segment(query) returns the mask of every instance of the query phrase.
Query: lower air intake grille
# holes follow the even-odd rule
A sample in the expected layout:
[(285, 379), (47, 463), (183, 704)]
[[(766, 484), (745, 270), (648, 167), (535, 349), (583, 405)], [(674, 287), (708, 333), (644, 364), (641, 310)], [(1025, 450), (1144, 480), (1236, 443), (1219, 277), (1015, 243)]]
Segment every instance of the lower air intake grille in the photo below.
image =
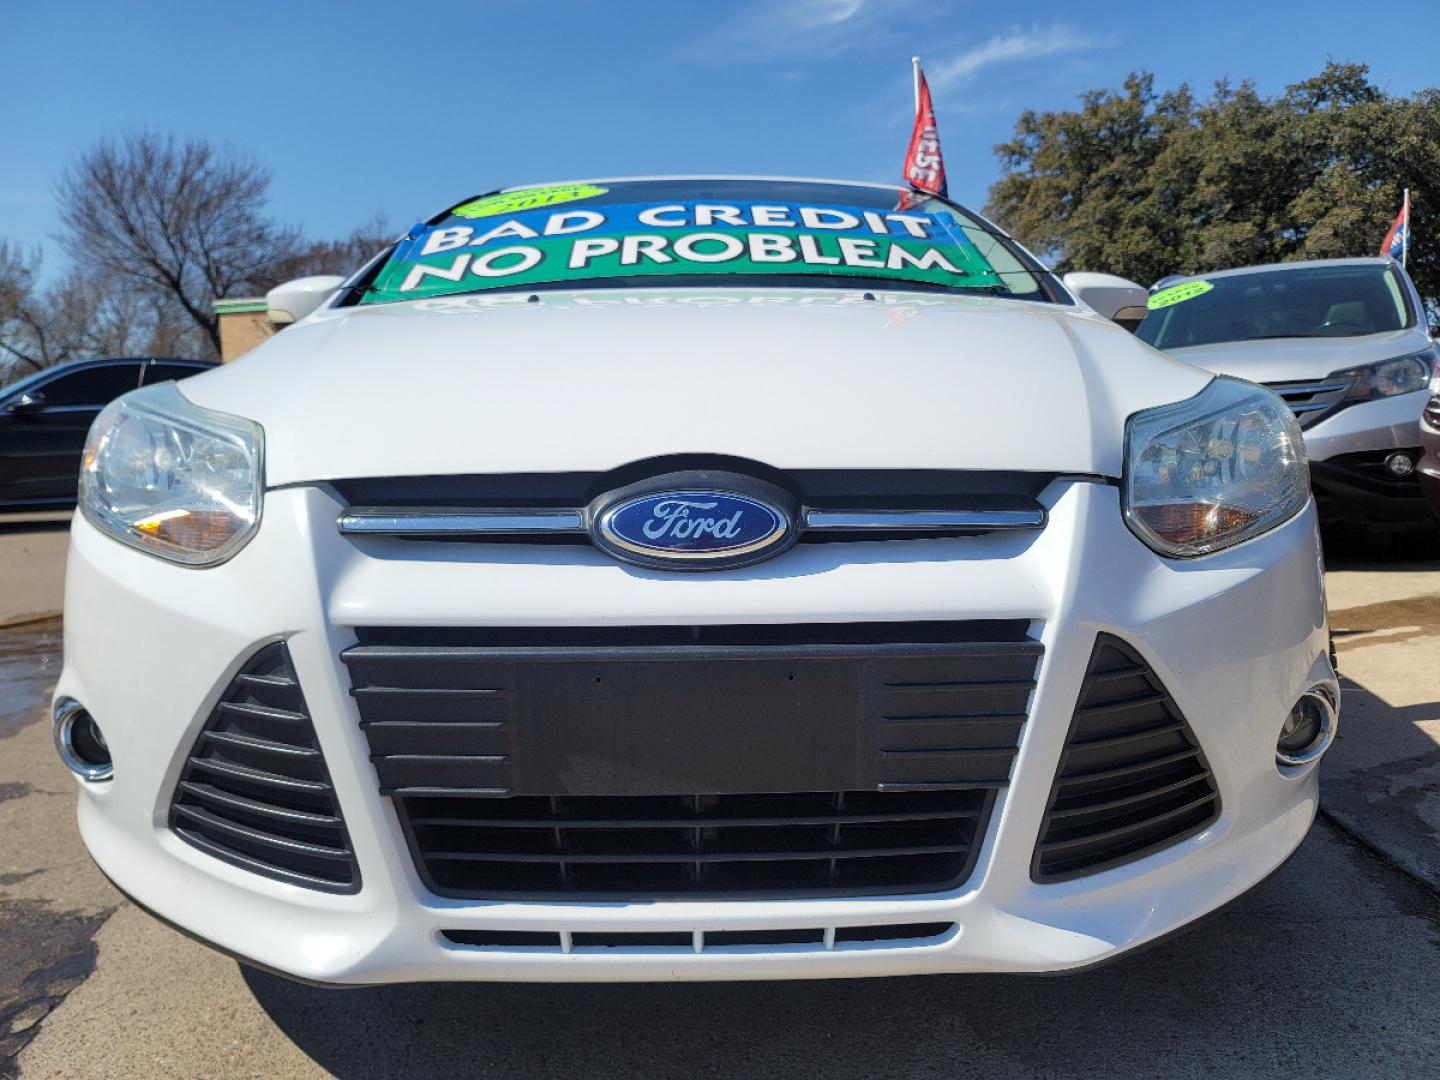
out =
[(995, 793), (1006, 786), (1043, 652), (1025, 620), (961, 622), (597, 627), (356, 628), (357, 643), (342, 652), (382, 795), (392, 799), (423, 882), (436, 894), (467, 899), (815, 896), (923, 892), (957, 888), (969, 875)]
[(1155, 674), (1130, 647), (1110, 635), (1098, 636), (1042, 826), (1031, 872), (1037, 882), (1063, 881), (1130, 862), (1197, 833), (1219, 817), (1219, 796), (1207, 763), (1189, 726)]
[(347, 893), (359, 889), (359, 872), (308, 712), (285, 645), (278, 642), (259, 651), (234, 678), (205, 724), (177, 785), (170, 813), (170, 827), (184, 840), (208, 854), (268, 877), (323, 891)]
[(954, 887), (969, 877), (993, 798), (993, 791), (807, 793), (764, 795), (525, 797), (498, 799), (408, 797), (396, 800), (428, 887), (444, 896), (493, 898), (554, 895), (610, 898), (713, 895), (812, 895), (932, 891)]

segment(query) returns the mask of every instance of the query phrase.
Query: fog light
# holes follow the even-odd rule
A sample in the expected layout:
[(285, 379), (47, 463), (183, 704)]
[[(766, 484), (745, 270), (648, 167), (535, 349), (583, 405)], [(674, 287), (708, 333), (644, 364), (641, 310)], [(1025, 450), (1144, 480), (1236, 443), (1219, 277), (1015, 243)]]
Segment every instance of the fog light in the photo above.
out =
[(108, 781), (114, 773), (111, 758), (102, 732), (92, 716), (74, 699), (62, 698), (55, 703), (53, 718), (53, 735), (56, 748), (62, 761), (72, 772), (89, 782)]
[(1301, 766), (1317, 760), (1325, 751), (1333, 740), (1338, 721), (1338, 710), (1330, 692), (1322, 687), (1312, 687), (1299, 698), (1285, 719), (1277, 745), (1277, 761), (1284, 766)]
[(1386, 457), (1384, 461), (1384, 466), (1391, 476), (1398, 478), (1408, 477), (1415, 471), (1416, 465), (1414, 458), (1403, 452), (1395, 452)]

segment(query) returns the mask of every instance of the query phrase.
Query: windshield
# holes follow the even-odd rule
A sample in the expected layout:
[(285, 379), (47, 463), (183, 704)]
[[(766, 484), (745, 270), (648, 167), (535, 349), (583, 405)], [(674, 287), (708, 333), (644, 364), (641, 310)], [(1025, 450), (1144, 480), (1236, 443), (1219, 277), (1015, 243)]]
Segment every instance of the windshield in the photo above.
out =
[(429, 223), (412, 227), (370, 279), (358, 302), (370, 304), (482, 291), (567, 287), (673, 286), (765, 284), (863, 286), (867, 281), (927, 290), (982, 292), (1014, 298), (1048, 300), (1039, 277), (1045, 273), (1006, 240), (948, 202), (899, 190), (807, 182), (722, 179), (583, 182), (511, 191), (467, 201)]
[(1353, 337), (1403, 329), (1410, 321), (1398, 280), (1389, 266), (1349, 265), (1300, 267), (1194, 279), (1154, 292), (1149, 299), (1149, 310), (1136, 335), (1161, 350), (1228, 342), (1276, 338)]

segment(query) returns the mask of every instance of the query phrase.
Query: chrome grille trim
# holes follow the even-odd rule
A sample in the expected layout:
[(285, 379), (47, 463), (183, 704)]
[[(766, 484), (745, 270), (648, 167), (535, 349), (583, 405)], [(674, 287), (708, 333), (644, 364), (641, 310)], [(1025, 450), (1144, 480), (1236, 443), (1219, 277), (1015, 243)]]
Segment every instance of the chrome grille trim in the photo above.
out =
[[(415, 508), (352, 507), (338, 516), (338, 531), (347, 535), (413, 537), (482, 537), (490, 539), (544, 535), (584, 535), (587, 531), (585, 511), (580, 509), (470, 508), (423, 507)], [(1046, 517), (1044, 509), (984, 509), (944, 511), (918, 509), (850, 510), (804, 510), (804, 531), (815, 533), (913, 534), (920, 533), (984, 533), (993, 531), (1044, 528)]]
[(1335, 412), (1342, 406), (1355, 380), (1348, 378), (1337, 378), (1318, 381), (1296, 382), (1277, 382), (1263, 384), (1284, 400), (1296, 416), (1302, 428), (1310, 426)]
[(515, 536), (546, 534), (584, 533), (585, 529), (584, 513), (576, 509), (548, 510), (468, 508), (419, 508), (407, 509), (356, 507), (347, 509), (338, 520), (340, 533), (356, 535), (427, 536), (456, 536), (479, 535)]
[(865, 511), (807, 510), (804, 516), (806, 530), (827, 530), (877, 532), (970, 531), (984, 532), (1006, 529), (1039, 529), (1045, 525), (1044, 510), (980, 510), (958, 511), (893, 510)]

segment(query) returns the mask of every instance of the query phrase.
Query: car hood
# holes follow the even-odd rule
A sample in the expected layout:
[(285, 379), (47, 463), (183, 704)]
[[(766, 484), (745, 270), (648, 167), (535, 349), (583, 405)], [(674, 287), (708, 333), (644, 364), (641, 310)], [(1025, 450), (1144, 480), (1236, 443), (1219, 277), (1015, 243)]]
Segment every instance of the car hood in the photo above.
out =
[(689, 452), (738, 456), (781, 468), (921, 468), (1034, 470), (1120, 475), (1125, 417), (1137, 410), (1190, 397), (1207, 385), (1210, 375), (1163, 356), (1114, 325), (1083, 309), (986, 297), (846, 292), (820, 289), (554, 292), (457, 297), (324, 311), (281, 333), (237, 361), (184, 382), (183, 393), (199, 405), (255, 419), (265, 428), (267, 485), (367, 476), (607, 470), (650, 457)]
[(1278, 382), (1320, 379), (1341, 370), (1405, 355), (1426, 348), (1430, 340), (1421, 332), (1411, 329), (1347, 338), (1290, 338), (1232, 342), (1165, 350), (1169, 355), (1204, 369), (1257, 382)]

